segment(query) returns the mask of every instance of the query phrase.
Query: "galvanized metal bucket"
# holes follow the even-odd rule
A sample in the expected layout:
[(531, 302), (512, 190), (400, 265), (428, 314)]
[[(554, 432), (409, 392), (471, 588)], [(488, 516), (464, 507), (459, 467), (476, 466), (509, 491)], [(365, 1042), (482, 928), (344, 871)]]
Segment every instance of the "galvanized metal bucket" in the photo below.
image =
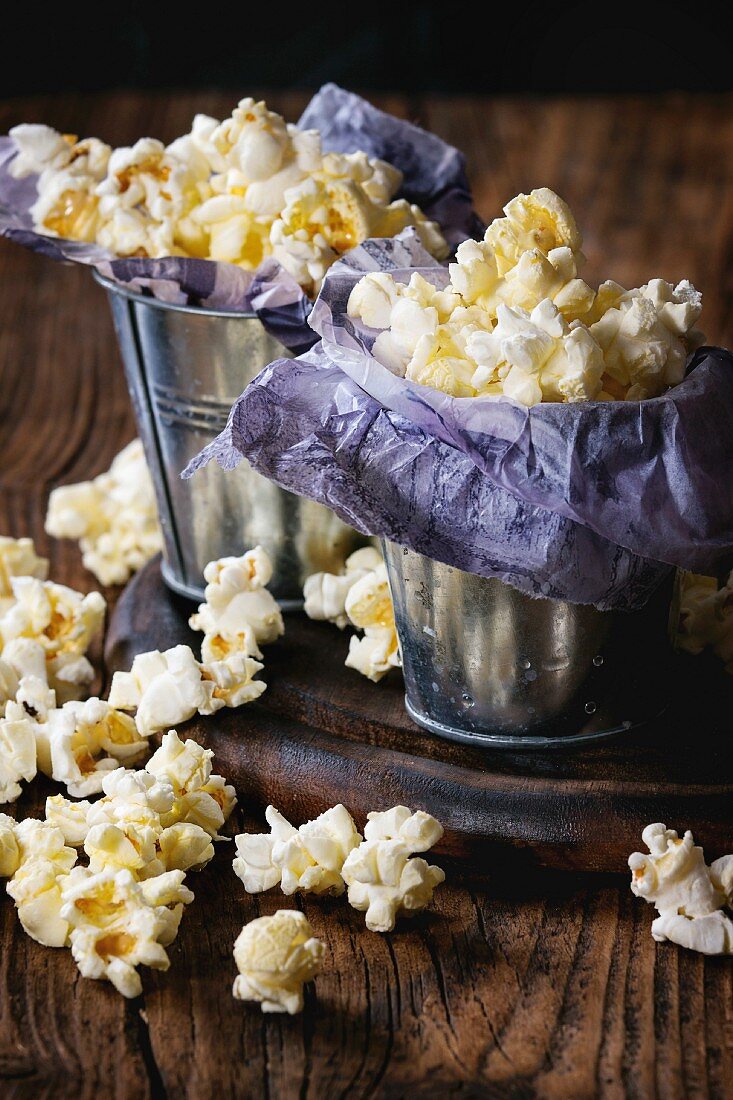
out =
[(259, 474), (244, 460), (234, 474), (224, 472), (213, 462), (187, 482), (179, 477), (187, 463), (225, 427), (230, 408), (247, 384), (272, 360), (289, 354), (264, 328), (255, 314), (226, 312), (170, 304), (127, 290), (95, 273), (95, 279), (107, 290), (141, 439), (152, 475), (164, 539), (163, 577), (170, 588), (194, 601), (203, 599), (203, 569), (208, 562), (227, 555), (237, 555), (259, 543), (269, 551), (274, 568), (271, 590), (284, 608), (302, 606), (302, 587), (307, 575), (320, 570), (338, 572), (347, 554), (367, 541), (323, 505), (286, 492)]
[(664, 710), (665, 684), (671, 650), (669, 635), (670, 590), (660, 590), (642, 611), (634, 613), (606, 612), (557, 600), (529, 598), (497, 579), (479, 577), (426, 558), (402, 546), (386, 543), (384, 549), (404, 667), (407, 711), (418, 724), (445, 738), (500, 747), (539, 748), (600, 739), (623, 733)]

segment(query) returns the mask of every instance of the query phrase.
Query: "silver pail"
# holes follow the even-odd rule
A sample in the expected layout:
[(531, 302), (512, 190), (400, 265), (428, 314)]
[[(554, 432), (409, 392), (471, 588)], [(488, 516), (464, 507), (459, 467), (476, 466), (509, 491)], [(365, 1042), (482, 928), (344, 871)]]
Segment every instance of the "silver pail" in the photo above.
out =
[(265, 329), (256, 315), (174, 305), (127, 290), (95, 273), (95, 279), (107, 290), (138, 427), (153, 480), (164, 539), (163, 577), (170, 588), (191, 599), (203, 600), (203, 569), (208, 562), (262, 544), (272, 558), (274, 570), (270, 589), (284, 608), (302, 605), (302, 587), (307, 575), (320, 570), (339, 572), (346, 555), (367, 541), (324, 506), (287, 492), (253, 470), (244, 459), (234, 474), (224, 472), (213, 462), (185, 482), (179, 475), (188, 462), (225, 428), (230, 408), (248, 383), (271, 361), (289, 354)]
[(557, 600), (529, 598), (499, 580), (472, 575), (420, 555), (404, 547), (385, 542), (384, 550), (402, 655), (408, 713), (418, 724), (443, 737), (492, 746), (535, 748), (603, 738), (629, 730), (664, 710), (665, 682), (668, 673), (670, 592), (664, 585), (642, 611), (631, 613), (602, 611)]

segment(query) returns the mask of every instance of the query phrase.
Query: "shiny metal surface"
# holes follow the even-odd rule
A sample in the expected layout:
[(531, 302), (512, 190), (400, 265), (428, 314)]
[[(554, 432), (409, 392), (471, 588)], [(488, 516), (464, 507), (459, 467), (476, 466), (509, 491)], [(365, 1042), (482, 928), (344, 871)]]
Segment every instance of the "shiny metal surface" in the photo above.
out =
[(203, 599), (203, 568), (209, 561), (228, 555), (236, 555), (259, 543), (265, 547), (273, 560), (274, 571), (270, 589), (284, 607), (301, 606), (303, 581), (312, 571), (339, 571), (345, 557), (366, 540), (324, 506), (286, 492), (253, 470), (244, 460), (234, 472), (224, 472), (213, 462), (185, 482), (179, 476), (186, 464), (226, 426), (230, 408), (247, 384), (271, 361), (288, 353), (268, 334), (256, 316), (172, 305), (128, 291), (95, 274), (108, 294), (139, 430), (154, 483), (164, 538), (163, 576), (170, 588), (194, 600)]
[(439, 735), (458, 740), (517, 748), (535, 748), (607, 737), (630, 729), (664, 710), (664, 681), (667, 670), (669, 591), (660, 591), (640, 613), (601, 612), (591, 607), (527, 597), (499, 580), (479, 577), (428, 559), (402, 546), (386, 543), (384, 549), (403, 659), (407, 710), (416, 722)]

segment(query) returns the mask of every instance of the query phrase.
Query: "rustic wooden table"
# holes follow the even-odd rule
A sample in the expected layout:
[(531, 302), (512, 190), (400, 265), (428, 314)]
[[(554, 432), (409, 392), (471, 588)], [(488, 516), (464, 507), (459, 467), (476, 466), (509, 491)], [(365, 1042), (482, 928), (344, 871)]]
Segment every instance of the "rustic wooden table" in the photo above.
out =
[[(220, 851), (213, 866), (192, 884), (198, 896), (184, 919), (167, 974), (144, 971), (144, 999), (127, 1003), (107, 985), (81, 980), (69, 953), (44, 949), (22, 934), (9, 898), (0, 900), (0, 1097), (294, 1096), (409, 1097), (723, 1097), (733, 1095), (733, 970), (729, 960), (707, 960), (650, 939), (651, 909), (631, 896), (626, 880), (554, 873), (518, 875), (511, 866), (452, 867), (432, 911), (388, 937), (365, 932), (362, 916), (341, 903), (303, 900), (302, 906), (328, 949), (327, 965), (299, 1018), (268, 1017), (231, 999), (232, 943), (243, 922), (278, 908), (278, 896), (247, 897), (230, 871), (231, 852)], [(515, 193), (543, 184), (555, 188), (570, 202), (585, 233), (589, 281), (609, 276), (635, 286), (652, 274), (691, 278), (705, 293), (705, 329), (713, 343), (733, 343), (733, 317), (728, 315), (733, 285), (733, 98), (518, 100), (383, 97), (379, 105), (413, 118), (465, 149), (478, 209), (487, 220)], [(73, 544), (52, 542), (42, 532), (46, 499), (51, 486), (100, 473), (135, 430), (106, 302), (85, 271), (59, 267), (3, 241), (0, 257), (0, 533), (35, 536), (55, 579), (86, 591), (94, 587)], [(168, 140), (184, 130), (195, 111), (227, 115), (234, 96), (124, 94), (20, 100), (0, 105), (0, 133), (20, 121), (40, 121), (122, 145), (148, 133)], [(47, 789), (37, 781), (14, 809), (19, 815), (40, 813)], [(270, 105), (295, 119), (306, 97), (278, 92)]]

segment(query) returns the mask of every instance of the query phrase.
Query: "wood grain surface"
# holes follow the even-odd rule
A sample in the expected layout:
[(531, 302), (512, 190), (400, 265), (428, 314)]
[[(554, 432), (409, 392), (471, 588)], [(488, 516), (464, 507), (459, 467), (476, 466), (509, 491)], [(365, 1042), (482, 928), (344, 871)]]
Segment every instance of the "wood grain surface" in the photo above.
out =
[[(709, 960), (651, 941), (651, 909), (630, 895), (625, 878), (521, 870), (511, 855), (498, 855), (485, 866), (456, 864), (436, 853), (449, 875), (431, 910), (387, 937), (366, 932), (362, 916), (342, 902), (246, 895), (230, 870), (231, 851), (222, 846), (214, 863), (191, 883), (198, 897), (185, 916), (168, 973), (143, 972), (144, 998), (127, 1003), (107, 985), (81, 979), (68, 952), (44, 949), (21, 933), (10, 899), (0, 898), (0, 1097), (318, 1097), (604, 1097), (723, 1098), (733, 1095), (733, 971), (730, 960)], [(379, 104), (420, 121), (465, 149), (479, 212), (488, 219), (518, 190), (552, 185), (571, 203), (585, 232), (589, 281), (610, 276), (633, 286), (653, 275), (690, 278), (705, 292), (705, 326), (710, 342), (732, 344), (733, 98), (536, 100), (418, 99), (384, 95)], [(2, 241), (0, 258), (0, 533), (35, 535), (56, 580), (86, 590), (96, 587), (71, 543), (55, 543), (42, 533), (49, 488), (98, 474), (135, 432), (106, 302), (85, 271), (59, 267)], [(243, 922), (283, 906), (301, 906), (327, 946), (326, 964), (299, 1018), (268, 1017), (231, 999), (232, 943)], [(126, 94), (52, 97), (0, 104), (0, 133), (19, 121), (38, 121), (123, 144), (145, 133), (168, 140), (185, 129), (194, 112), (228, 113), (229, 96)], [(39, 814), (51, 785), (38, 781), (14, 808), (18, 815)], [(277, 94), (271, 104), (295, 119), (305, 96)], [(258, 825), (246, 804), (235, 813), (234, 829)]]

